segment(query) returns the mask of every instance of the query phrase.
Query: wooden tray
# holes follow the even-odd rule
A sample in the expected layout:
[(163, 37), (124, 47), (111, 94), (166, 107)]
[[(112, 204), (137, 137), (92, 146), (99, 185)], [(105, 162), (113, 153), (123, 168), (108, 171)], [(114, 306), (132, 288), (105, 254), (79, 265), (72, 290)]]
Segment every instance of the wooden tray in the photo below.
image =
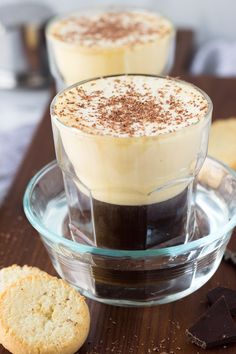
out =
[[(211, 354), (222, 353), (222, 348), (209, 351), (202, 350), (187, 342), (185, 335), (185, 330), (206, 308), (205, 302), (207, 290), (218, 285), (226, 286), (236, 289), (236, 268), (226, 263), (222, 262), (217, 272), (209, 282), (199, 290), (191, 295), (179, 301), (169, 304), (143, 309), (123, 308), (113, 307), (88, 300), (91, 313), (91, 329), (88, 339), (80, 351), (81, 354), (127, 354), (132, 353), (136, 354), (157, 353), (177, 354), (181, 353), (188, 354), (207, 353)], [(0, 211), (0, 268), (15, 263), (22, 265), (27, 264), (37, 266), (51, 274), (55, 274), (49, 259), (38, 235), (25, 218), (22, 208), (22, 199), (24, 191), (29, 180), (43, 165), (54, 159), (54, 155), (49, 114), (47, 111), (35, 135), (10, 191)], [(206, 91), (214, 101), (214, 117), (228, 117), (236, 114), (235, 94), (236, 88), (236, 79), (216, 79), (208, 77), (183, 77)], [(225, 354), (236, 354), (236, 345), (223, 350)], [(230, 247), (236, 250), (236, 243), (233, 238)], [(8, 354), (6, 350), (0, 346), (0, 354)]]

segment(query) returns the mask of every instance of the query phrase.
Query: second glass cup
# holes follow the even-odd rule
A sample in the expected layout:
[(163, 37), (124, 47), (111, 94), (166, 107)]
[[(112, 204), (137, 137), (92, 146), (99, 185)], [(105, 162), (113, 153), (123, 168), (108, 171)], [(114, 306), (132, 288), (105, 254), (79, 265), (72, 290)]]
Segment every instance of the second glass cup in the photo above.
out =
[(46, 34), (51, 71), (56, 82), (57, 89), (60, 90), (77, 82), (94, 77), (127, 73), (137, 73), (163, 75), (168, 74), (173, 62), (175, 42), (175, 31), (172, 23), (164, 17), (154, 12), (138, 9), (106, 9), (82, 11), (78, 13), (56, 18), (50, 22), (47, 28)]
[(211, 121), (212, 105), (208, 96), (198, 88), (183, 81), (162, 77), (143, 75), (121, 75), (89, 80), (76, 84), (57, 95), (52, 104), (51, 113), (57, 159), (63, 173), (69, 212), (71, 233), (75, 241), (101, 247), (116, 249), (146, 249), (154, 247), (160, 247), (187, 242), (193, 233), (194, 223), (191, 206), (193, 182), (205, 159), (207, 151), (209, 129)]

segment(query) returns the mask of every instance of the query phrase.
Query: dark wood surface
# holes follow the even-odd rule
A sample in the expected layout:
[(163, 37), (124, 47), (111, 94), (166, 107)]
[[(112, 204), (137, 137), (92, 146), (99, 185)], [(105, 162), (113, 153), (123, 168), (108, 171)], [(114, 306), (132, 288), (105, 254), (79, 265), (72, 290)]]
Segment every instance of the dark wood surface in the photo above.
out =
[(190, 30), (184, 29), (186, 30), (181, 30), (177, 32), (176, 37), (176, 47), (174, 64), (172, 70), (171, 75), (178, 76), (182, 75), (188, 71), (189, 65), (191, 61), (194, 49), (194, 34), (192, 30)]
[[(206, 294), (209, 289), (218, 285), (227, 286), (236, 289), (236, 268), (223, 262), (214, 276), (204, 287), (191, 295), (179, 301), (169, 304), (142, 309), (112, 307), (88, 300), (91, 313), (91, 327), (89, 337), (79, 353), (84, 354), (104, 354), (108, 353), (115, 354), (126, 354), (133, 353), (138, 354), (159, 353), (176, 354), (180, 353), (189, 354), (205, 353), (214, 354), (219, 353), (231, 354), (236, 353), (236, 344), (225, 349), (221, 348), (209, 351), (202, 350), (187, 342), (185, 335), (185, 330), (202, 312), (206, 307)], [(53, 159), (54, 155), (49, 114), (46, 112), (23, 162), (10, 191), (0, 211), (0, 268), (16, 263), (21, 265), (26, 264), (37, 266), (51, 274), (55, 273), (45, 250), (37, 234), (25, 218), (22, 207), (22, 199), (24, 191), (29, 180), (41, 167)], [(208, 93), (213, 100), (214, 106), (214, 117), (228, 117), (236, 114), (236, 79), (216, 79), (208, 77), (184, 77), (189, 81), (193, 82)], [(236, 250), (236, 241), (232, 239), (230, 247)], [(0, 346), (0, 354), (8, 354), (6, 350)]]

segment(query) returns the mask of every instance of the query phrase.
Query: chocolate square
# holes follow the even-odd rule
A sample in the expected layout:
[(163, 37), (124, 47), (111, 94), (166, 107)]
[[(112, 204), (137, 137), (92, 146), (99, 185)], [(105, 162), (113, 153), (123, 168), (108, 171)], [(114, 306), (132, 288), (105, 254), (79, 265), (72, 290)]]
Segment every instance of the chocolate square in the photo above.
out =
[(191, 342), (195, 344), (204, 349), (206, 349), (231, 343), (236, 342), (236, 326), (232, 318), (228, 307), (224, 297), (222, 296), (203, 314), (193, 326), (186, 330), (186, 334), (189, 338)]
[(209, 291), (207, 295), (207, 298), (210, 305), (214, 304), (221, 296), (224, 296), (227, 304), (232, 315), (236, 315), (236, 291), (228, 288), (222, 287), (218, 287)]

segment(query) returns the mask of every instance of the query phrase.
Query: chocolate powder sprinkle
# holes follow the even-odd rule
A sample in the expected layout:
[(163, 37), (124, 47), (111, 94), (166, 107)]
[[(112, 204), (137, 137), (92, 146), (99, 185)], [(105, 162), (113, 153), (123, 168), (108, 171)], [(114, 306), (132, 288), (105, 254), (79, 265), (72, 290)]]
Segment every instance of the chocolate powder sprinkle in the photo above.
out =
[(61, 41), (89, 46), (96, 46), (102, 43), (130, 44), (131, 45), (143, 43), (154, 40), (170, 34), (173, 30), (172, 25), (165, 19), (159, 15), (147, 11), (143, 12), (127, 12), (115, 12), (109, 11), (96, 14), (72, 16), (57, 21), (52, 27), (51, 32), (54, 37)]
[[(124, 136), (144, 136), (149, 135), (153, 136), (169, 132), (173, 132), (182, 128), (198, 123), (204, 116), (208, 109), (208, 102), (196, 89), (188, 90), (181, 84), (174, 80), (166, 79), (151, 78), (149, 84), (147, 79), (143, 82), (141, 86), (137, 87), (136, 77), (127, 76), (123, 75), (120, 80), (111, 78), (105, 79), (100, 79), (103, 85), (103, 89), (97, 87), (93, 82), (76, 87), (69, 91), (66, 91), (59, 96), (54, 107), (55, 113), (59, 120), (66, 125), (79, 129), (85, 133), (101, 135)], [(162, 82), (160, 86), (154, 93), (152, 85), (152, 80), (158, 80)]]

